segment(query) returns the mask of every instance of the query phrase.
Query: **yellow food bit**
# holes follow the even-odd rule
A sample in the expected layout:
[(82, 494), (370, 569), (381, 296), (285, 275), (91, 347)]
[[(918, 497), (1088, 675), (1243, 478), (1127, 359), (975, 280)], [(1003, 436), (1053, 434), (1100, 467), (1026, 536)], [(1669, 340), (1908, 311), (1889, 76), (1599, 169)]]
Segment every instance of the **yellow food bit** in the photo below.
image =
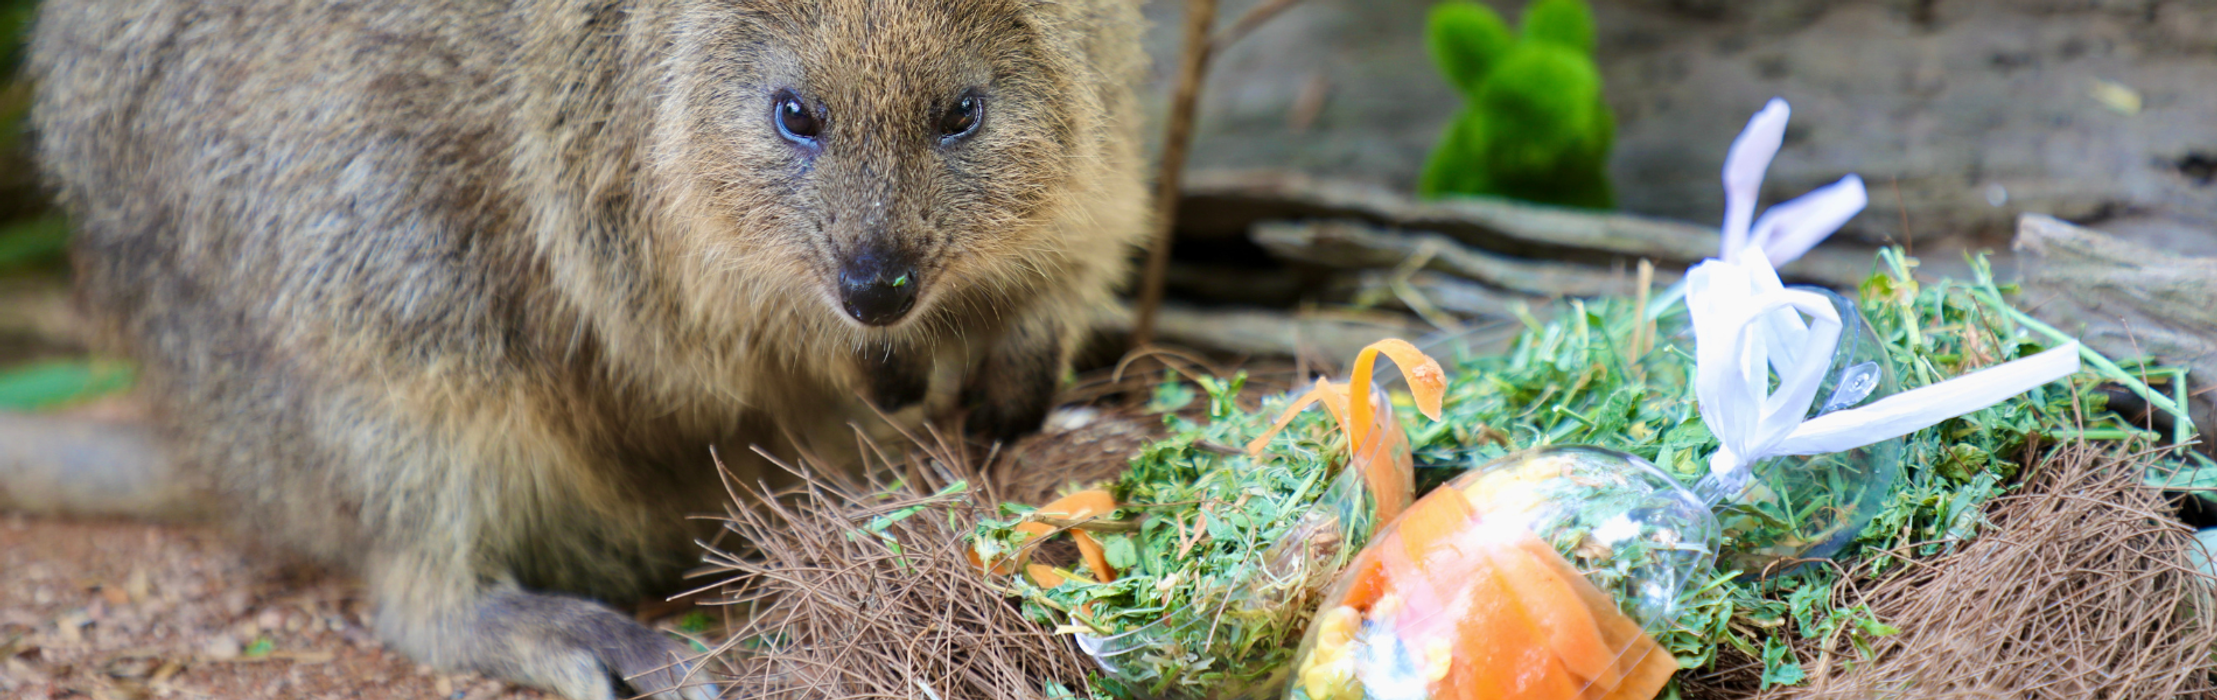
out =
[(1453, 659), (1453, 646), (1451, 640), (1435, 638), (1426, 642), (1422, 650), (1422, 674), (1428, 683), (1435, 683), (1446, 678), (1450, 670)]
[(1336, 606), (1318, 615), (1314, 624), (1318, 625), (1316, 644), (1299, 671), (1300, 686), (1312, 700), (1362, 700), (1363, 688), (1356, 678), (1352, 649), (1355, 637), (1361, 626), (1361, 614), (1350, 606)]

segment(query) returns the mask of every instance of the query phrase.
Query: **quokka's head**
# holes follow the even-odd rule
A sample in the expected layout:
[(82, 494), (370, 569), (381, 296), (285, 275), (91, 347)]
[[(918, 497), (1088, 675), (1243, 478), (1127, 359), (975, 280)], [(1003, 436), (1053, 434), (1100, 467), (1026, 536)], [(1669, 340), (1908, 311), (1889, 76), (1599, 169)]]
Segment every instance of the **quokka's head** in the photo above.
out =
[(664, 74), (672, 77), (657, 111), (655, 163), (678, 180), (688, 221), (680, 247), (702, 263), (694, 275), (698, 303), (758, 303), (780, 298), (788, 308), (750, 310), (796, 316), (846, 337), (869, 337), (936, 325), (933, 318), (982, 314), (1050, 281), (1061, 246), (1052, 219), (1089, 159), (1100, 157), (1099, 100), (1078, 45), (1055, 3), (1021, 0), (699, 0), (681, 14)]

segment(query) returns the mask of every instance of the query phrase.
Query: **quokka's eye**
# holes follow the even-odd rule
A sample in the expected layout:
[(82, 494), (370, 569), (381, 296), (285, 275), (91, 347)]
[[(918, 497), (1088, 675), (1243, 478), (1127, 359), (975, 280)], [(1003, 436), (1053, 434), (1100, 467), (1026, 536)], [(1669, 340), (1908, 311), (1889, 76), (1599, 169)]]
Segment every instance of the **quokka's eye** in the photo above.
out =
[(950, 143), (975, 133), (982, 122), (984, 114), (984, 102), (982, 97), (973, 93), (963, 94), (941, 117), (938, 127), (941, 143)]
[(789, 140), (799, 143), (813, 143), (821, 132), (822, 122), (798, 97), (789, 91), (781, 91), (774, 99), (772, 120), (780, 134)]

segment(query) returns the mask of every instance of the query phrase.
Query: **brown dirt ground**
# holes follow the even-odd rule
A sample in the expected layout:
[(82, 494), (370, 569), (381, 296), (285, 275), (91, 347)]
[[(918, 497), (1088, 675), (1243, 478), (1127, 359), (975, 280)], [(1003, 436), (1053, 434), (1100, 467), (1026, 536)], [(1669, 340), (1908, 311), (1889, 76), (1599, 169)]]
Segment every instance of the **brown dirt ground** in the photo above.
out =
[[(383, 646), (367, 627), (370, 607), (360, 580), (344, 574), (296, 566), (215, 525), (33, 516), (0, 511), (0, 698), (130, 700), (145, 698), (234, 699), (334, 699), (555, 700), (556, 696), (473, 675), (439, 673)], [(144, 421), (144, 408), (135, 397), (122, 394), (61, 410), (60, 414), (95, 421)], [(642, 601), (640, 608), (657, 627), (671, 629), (692, 606), (690, 602)]]
[(474, 676), (436, 673), (384, 648), (365, 627), (368, 608), (359, 583), (344, 576), (276, 566), (214, 527), (0, 515), (0, 696), (29, 699), (240, 698), (438, 698), (475, 700), (545, 698), (541, 693)]
[[(218, 527), (208, 525), (39, 517), (0, 512), (0, 697), (34, 699), (236, 698), (518, 700), (553, 696), (472, 675), (440, 674), (385, 648), (366, 627), (369, 606), (360, 581), (343, 574), (289, 566)], [(1130, 453), (1160, 432), (1159, 417), (1083, 408), (1056, 414), (1043, 433), (1002, 453), (996, 478), (1016, 500), (1043, 502), (1057, 493), (1114, 476)], [(71, 414), (136, 419), (136, 407), (126, 399), (71, 410)], [(656, 624), (668, 630), (691, 607), (681, 603), (652, 606)]]

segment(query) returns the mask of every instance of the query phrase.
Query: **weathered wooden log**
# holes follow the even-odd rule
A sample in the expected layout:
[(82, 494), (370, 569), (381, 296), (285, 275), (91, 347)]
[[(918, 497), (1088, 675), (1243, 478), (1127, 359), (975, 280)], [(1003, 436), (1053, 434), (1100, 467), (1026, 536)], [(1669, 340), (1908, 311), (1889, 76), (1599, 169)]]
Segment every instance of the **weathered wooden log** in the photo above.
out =
[(1167, 270), (1166, 285), (1171, 297), (1208, 303), (1282, 307), (1297, 304), (1312, 292), (1315, 285), (1331, 273), (1308, 274), (1304, 271), (1275, 268), (1259, 269), (1239, 266), (1174, 263)]
[[(1521, 259), (1472, 248), (1441, 234), (1386, 229), (1351, 220), (1332, 219), (1291, 222), (1265, 222), (1256, 224), (1252, 234), (1254, 242), (1282, 258), (1340, 269), (1396, 268), (1406, 263), (1513, 291), (1541, 297), (1585, 297), (1632, 294), (1636, 283), (1631, 274), (1581, 264)], [(1666, 284), (1677, 279), (1677, 274), (1659, 278)]]
[[(2188, 367), (2189, 394), (2217, 385), (2217, 258), (2190, 257), (2143, 246), (2045, 216), (2021, 216), (2014, 246), (2022, 273), (2023, 305), (2031, 314), (2111, 357), (2152, 357), (2168, 365)], [(2212, 420), (2217, 394), (2200, 392), (2188, 401), (2207, 452), (2211, 435), (2217, 435), (2217, 421)]]
[[(1678, 270), (1717, 254), (1719, 240), (1714, 227), (1643, 217), (1537, 205), (1496, 198), (1455, 198), (1428, 202), (1375, 186), (1324, 180), (1282, 171), (1212, 171), (1188, 176), (1178, 229), (1182, 237), (1243, 237), (1259, 222), (1313, 219), (1357, 221), (1375, 226), (1440, 234), (1472, 249), (1528, 259), (1580, 263), (1595, 267), (1628, 266), (1635, 260), (1646, 257), (1665, 270)], [(1876, 249), (1843, 246), (1817, 249), (1781, 270), (1788, 279), (1848, 289), (1867, 278)]]
[[(1260, 357), (1309, 357), (1338, 366), (1353, 360), (1363, 346), (1393, 336), (1413, 340), (1434, 335), (1437, 330), (1402, 314), (1316, 311), (1293, 313), (1253, 308), (1203, 309), (1172, 302), (1161, 306), (1156, 321), (1156, 341), (1214, 353)], [(1133, 314), (1129, 308), (1121, 306), (1105, 314), (1095, 327), (1108, 334), (1121, 335), (1130, 332)]]
[(1403, 275), (1400, 271), (1370, 270), (1341, 282), (1353, 286), (1345, 296), (1357, 307), (1375, 306), (1413, 312), (1421, 316), (1427, 315), (1426, 307), (1466, 320), (1517, 319), (1520, 311), (1538, 316), (1546, 315), (1548, 307), (1547, 299), (1504, 292), (1451, 275), (1425, 271)]

